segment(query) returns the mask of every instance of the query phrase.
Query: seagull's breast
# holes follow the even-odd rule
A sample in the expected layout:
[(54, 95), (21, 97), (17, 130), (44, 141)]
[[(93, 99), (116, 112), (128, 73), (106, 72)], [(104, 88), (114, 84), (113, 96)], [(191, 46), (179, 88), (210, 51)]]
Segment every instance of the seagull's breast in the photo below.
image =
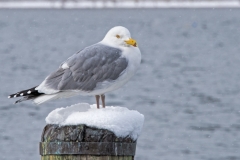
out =
[(128, 61), (128, 66), (126, 71), (127, 76), (131, 76), (130, 77), (135, 74), (135, 73), (139, 67), (139, 66), (141, 62), (141, 53), (138, 47), (124, 47), (122, 54), (123, 54), (122, 56), (126, 58)]

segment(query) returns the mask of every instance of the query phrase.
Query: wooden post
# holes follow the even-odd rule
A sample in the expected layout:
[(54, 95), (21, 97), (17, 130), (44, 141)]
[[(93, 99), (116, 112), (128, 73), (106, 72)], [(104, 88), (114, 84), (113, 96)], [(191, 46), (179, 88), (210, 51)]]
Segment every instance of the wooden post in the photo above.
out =
[(99, 129), (82, 125), (63, 126), (55, 125), (46, 125), (43, 131), (39, 147), (41, 158), (41, 160), (134, 160), (134, 158), (136, 147), (136, 141), (132, 140), (129, 136), (122, 138), (116, 136), (113, 132), (103, 129)]

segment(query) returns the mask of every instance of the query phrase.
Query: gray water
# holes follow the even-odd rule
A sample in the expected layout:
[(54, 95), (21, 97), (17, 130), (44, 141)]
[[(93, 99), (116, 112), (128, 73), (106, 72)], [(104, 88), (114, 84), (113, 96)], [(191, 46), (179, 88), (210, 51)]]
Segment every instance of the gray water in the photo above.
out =
[(108, 9), (110, 10), (0, 10), (0, 98), (0, 160), (39, 160), (38, 145), (42, 130), (45, 125), (45, 118), (49, 112), (58, 107), (63, 107), (80, 102), (95, 103), (94, 97), (76, 97), (49, 102), (40, 106), (36, 106), (30, 101), (14, 105), (14, 99), (6, 99), (9, 94), (38, 85), (48, 74), (57, 69), (61, 62), (82, 48), (101, 40), (107, 31), (113, 26), (120, 25), (127, 27), (130, 31), (133, 37), (137, 40), (142, 53), (142, 63), (136, 75), (122, 88), (106, 95), (107, 105), (118, 105), (127, 107), (138, 111), (145, 115), (145, 122), (141, 135), (138, 140), (136, 158), (138, 160), (240, 160), (240, 42), (240, 10), (222, 9), (159, 9), (145, 10), (141, 9), (123, 10)]

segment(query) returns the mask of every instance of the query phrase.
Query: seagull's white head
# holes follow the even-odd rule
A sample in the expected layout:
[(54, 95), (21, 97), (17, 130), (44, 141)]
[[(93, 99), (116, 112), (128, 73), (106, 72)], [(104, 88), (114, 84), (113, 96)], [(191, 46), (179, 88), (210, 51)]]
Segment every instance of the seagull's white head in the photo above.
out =
[(103, 42), (110, 45), (120, 46), (129, 47), (137, 47), (137, 43), (136, 40), (132, 39), (131, 36), (131, 35), (128, 29), (124, 27), (120, 26), (116, 26), (109, 30), (102, 41)]

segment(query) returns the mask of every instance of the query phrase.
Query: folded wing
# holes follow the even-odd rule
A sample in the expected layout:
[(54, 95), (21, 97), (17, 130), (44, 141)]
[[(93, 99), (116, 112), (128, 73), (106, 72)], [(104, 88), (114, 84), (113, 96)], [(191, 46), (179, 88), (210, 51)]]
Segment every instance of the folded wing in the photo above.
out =
[(93, 91), (97, 86), (97, 84), (106, 81), (114, 81), (124, 73), (127, 67), (128, 63), (126, 58), (122, 57), (122, 52), (120, 49), (114, 48), (100, 44), (95, 44), (80, 51), (69, 58), (61, 65), (57, 71), (49, 75), (41, 85), (37, 88), (40, 92), (44, 92), (46, 89), (57, 92), (62, 91), (75, 90), (88, 91), (86, 92)]

